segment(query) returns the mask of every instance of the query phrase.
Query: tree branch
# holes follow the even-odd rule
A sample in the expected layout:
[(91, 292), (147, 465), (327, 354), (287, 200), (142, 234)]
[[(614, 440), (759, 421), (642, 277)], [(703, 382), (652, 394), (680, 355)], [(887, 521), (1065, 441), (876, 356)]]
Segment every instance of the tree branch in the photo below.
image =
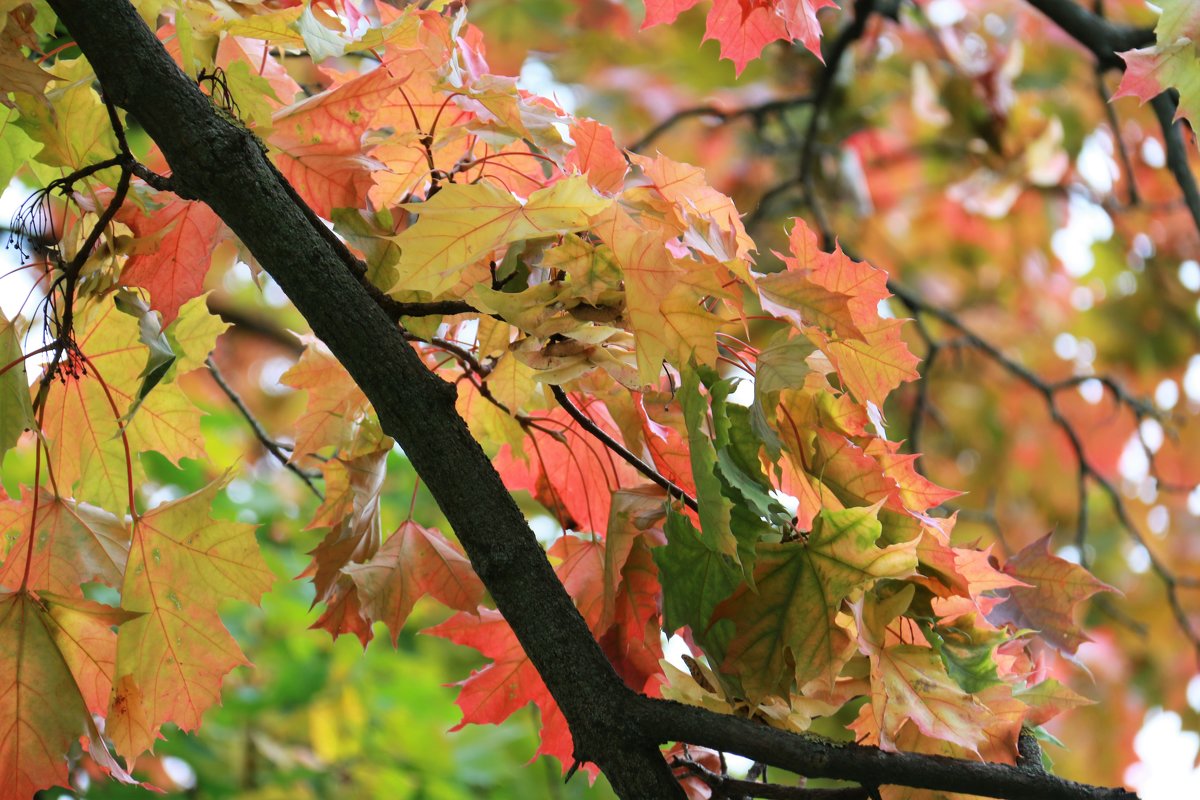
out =
[(319, 500), (324, 501), (324, 496), (313, 482), (312, 476), (290, 460), (279, 444), (271, 438), (238, 394), (228, 383), (211, 357), (205, 359), (205, 365), (218, 386), (247, 422), (255, 436), (263, 446), (282, 466), (295, 474)]
[(1189, 163), (1188, 151), (1184, 141), (1183, 122), (1174, 120), (1179, 105), (1176, 93), (1172, 90), (1161, 93), (1152, 100), (1151, 104), (1163, 132), (1167, 166), (1173, 175), (1183, 194), (1186, 205), (1196, 227), (1200, 232), (1200, 191)]
[(662, 488), (671, 496), (681, 501), (694, 511), (698, 511), (698, 504), (697, 500), (630, 451), (610, 436), (576, 406), (559, 386), (553, 384), (550, 389), (557, 402), (584, 430), (597, 439), (606, 447), (632, 466), (640, 473)]
[(1155, 43), (1154, 31), (1149, 28), (1138, 28), (1116, 24), (1087, 10), (1073, 0), (1027, 0), (1030, 5), (1037, 9), (1075, 39), (1092, 53), (1100, 68), (1124, 70), (1124, 62), (1116, 53), (1148, 46)]

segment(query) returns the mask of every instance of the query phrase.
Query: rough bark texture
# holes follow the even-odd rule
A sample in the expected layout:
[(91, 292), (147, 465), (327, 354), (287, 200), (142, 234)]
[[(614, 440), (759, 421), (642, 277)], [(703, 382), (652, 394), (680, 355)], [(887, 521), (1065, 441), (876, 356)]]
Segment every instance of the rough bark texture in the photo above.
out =
[(399, 442), (454, 528), (474, 566), (563, 711), (574, 736), (577, 758), (598, 764), (621, 797), (635, 800), (684, 797), (657, 747), (666, 741), (684, 741), (737, 753), (805, 775), (846, 779), (869, 785), (896, 784), (1010, 798), (1117, 798), (1134, 796), (1118, 789), (1103, 789), (1065, 781), (1036, 770), (901, 753), (799, 736), (744, 720), (634, 694), (620, 682), (561, 585), (517, 506), (454, 407), (454, 388), (426, 370), (388, 314), (347, 266), (344, 253), (280, 178), (251, 134), (220, 116), (194, 82), (179, 69), (127, 0), (48, 0), (89, 59), (109, 100), (128, 111), (158, 144), (170, 164), (177, 191), (207, 203), (223, 219), (282, 288), (373, 403), (385, 431)]

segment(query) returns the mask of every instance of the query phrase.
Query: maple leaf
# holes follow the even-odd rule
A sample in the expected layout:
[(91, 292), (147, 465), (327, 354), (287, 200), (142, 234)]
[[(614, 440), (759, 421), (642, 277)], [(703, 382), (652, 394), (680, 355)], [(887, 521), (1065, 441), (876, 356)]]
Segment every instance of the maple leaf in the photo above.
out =
[(22, 584), (29, 559), (27, 588), (72, 597), (82, 597), (82, 584), (96, 581), (115, 587), (120, 584), (124, 571), (130, 539), (130, 529), (125, 523), (103, 509), (57, 496), (43, 487), (36, 503), (36, 525), (33, 524), (35, 507), (33, 490), (27, 490), (21, 500), (0, 500), (0, 533), (10, 531), (19, 533), (0, 569), (0, 585), (15, 589)]
[(292, 460), (320, 453), (329, 447), (336, 447), (350, 440), (368, 408), (367, 400), (342, 366), (323, 343), (313, 341), (305, 350), (298, 361), (280, 377), (282, 383), (293, 388), (307, 391), (308, 395), (305, 411), (295, 425), (295, 443)]
[(402, 206), (420, 215), (417, 223), (400, 234), (396, 240), (402, 249), (398, 284), (389, 290), (427, 291), (436, 296), (456, 285), (461, 269), (500, 247), (520, 240), (576, 231), (589, 227), (591, 219), (611, 204), (611, 200), (597, 196), (583, 177), (577, 176), (533, 192), (525, 202), (491, 182), (482, 182), (471, 185), (450, 184), (445, 186), (428, 201)]
[(371, 173), (383, 165), (363, 155), (363, 136), (390, 94), (403, 83), (405, 76), (397, 76), (393, 67), (385, 64), (376, 70), (341, 83), (328, 90), (280, 111), (273, 117), (273, 131), (267, 140), (274, 151), (279, 170), (300, 195), (318, 215), (328, 219), (335, 208), (361, 208), (373, 183)]
[(4, 29), (0, 34), (0, 104), (11, 107), (15, 104), (7, 97), (10, 92), (22, 93), (37, 98), (42, 98), (47, 84), (58, 77), (44, 69), (39, 62), (28, 59), (21, 51), (18, 39), (19, 27), (15, 18), (8, 15)]
[(482, 600), (484, 589), (465, 556), (438, 532), (409, 521), (404, 523), (384, 543), (371, 559), (363, 563), (349, 563), (343, 570), (354, 582), (364, 615), (370, 622), (383, 621), (389, 626), (394, 647), (404, 624), (416, 601), (422, 596), (428, 594), (449, 607), (462, 611), (474, 611)]
[(1200, 122), (1200, 54), (1195, 43), (1200, 36), (1200, 19), (1193, 3), (1182, 0), (1165, 0), (1159, 4), (1161, 15), (1155, 27), (1156, 46), (1117, 53), (1127, 63), (1121, 82), (1111, 99), (1129, 96), (1136, 97), (1144, 104), (1168, 89), (1176, 89), (1180, 96), (1175, 118), (1186, 117), (1194, 125)]
[(118, 641), (116, 666), (117, 686), (113, 696), (106, 731), (120, 754), (130, 759), (153, 747), (160, 726), (170, 720), (184, 730), (196, 730), (205, 710), (218, 700), (223, 675), (246, 661), (235, 640), (224, 627), (217, 613), (219, 602), (229, 599), (257, 603), (274, 578), (258, 551), (252, 525), (212, 519), (209, 509), (225, 482), (221, 479), (194, 493), (159, 506), (136, 519), (122, 591), (122, 608), (141, 615), (122, 627)]
[(42, 146), (35, 159), (45, 164), (75, 169), (98, 162), (116, 150), (116, 142), (105, 107), (93, 85), (94, 77), (90, 66), (84, 58), (55, 61), (53, 83), (42, 98), (19, 92), (14, 96), (21, 116), (16, 124)]
[[(739, 560), (738, 543), (732, 531), (733, 504), (723, 492), (723, 483), (717, 472), (717, 455), (708, 431), (709, 407), (699, 390), (700, 381), (697, 369), (689, 369), (683, 373), (679, 396), (687, 426), (691, 471), (695, 487), (702, 534), (705, 545), (734, 559)], [(746, 565), (748, 570), (752, 563)]]
[(601, 616), (599, 642), (613, 666), (632, 689), (657, 695), (660, 682), (662, 652), (659, 604), (663, 593), (652, 547), (665, 543), (659, 526), (665, 515), (665, 497), (658, 487), (649, 486), (614, 493), (612, 511), (604, 542), (603, 612)]
[(329, 527), (330, 531), (312, 553), (312, 563), (298, 577), (312, 576), (316, 592), (313, 605), (326, 599), (343, 567), (353, 562), (365, 562), (376, 554), (382, 541), (380, 514), (380, 497), (386, 472), (386, 460), (391, 448), (391, 440), (387, 439), (379, 446), (350, 456), (330, 459), (321, 466), (326, 482), (326, 496), (307, 528)]
[(615, 194), (623, 188), (628, 165), (621, 151), (614, 142), (612, 131), (609, 127), (590, 119), (579, 119), (570, 128), (575, 147), (566, 155), (565, 165), (587, 175), (589, 184), (598, 191), (605, 194)]
[[(608, 526), (613, 491), (634, 485), (638, 481), (636, 471), (626, 462), (613, 458), (562, 409), (555, 409), (543, 415), (544, 425), (527, 430), (522, 453), (514, 453), (511, 447), (503, 448), (494, 460), (495, 466), (510, 490), (527, 489), (565, 528), (583, 532), (601, 532)], [(603, 430), (620, 438), (618, 428), (602, 403), (584, 402), (581, 409)]]
[(732, 559), (703, 544), (699, 533), (687, 518), (675, 512), (668, 516), (665, 526), (667, 545), (653, 550), (663, 589), (663, 627), (669, 634), (685, 626), (690, 627), (694, 638), (703, 645), (704, 651), (720, 661), (733, 634), (731, 621), (724, 619), (713, 619), (714, 611), (734, 590), (741, 581), (741, 572)]
[(675, 161), (659, 153), (653, 159), (631, 153), (632, 163), (641, 169), (649, 184), (626, 193), (628, 197), (649, 201), (674, 217), (681, 232), (711, 221), (729, 241), (729, 247), (720, 247), (729, 259), (747, 259), (756, 246), (746, 231), (736, 207), (731, 199), (709, 185), (705, 171), (693, 165)]
[(855, 589), (865, 587), (884, 577), (905, 577), (916, 567), (915, 541), (879, 549), (875, 543), (883, 530), (876, 518), (878, 507), (822, 511), (807, 541), (758, 544), (754, 577), (757, 593), (743, 584), (715, 609), (716, 619), (732, 619), (737, 628), (722, 667), (737, 673), (751, 700), (770, 694), (785, 694), (793, 679), (799, 688), (816, 680), (823, 689), (830, 690), (848, 650), (849, 638), (835, 620), (843, 600)]
[(74, 485), (73, 497), (111, 509), (127, 506), (131, 480), (140, 484), (144, 474), (138, 458), (128, 462), (117, 418), (125, 416), (124, 431), (132, 455), (151, 450), (161, 452), (177, 463), (180, 457), (203, 459), (205, 455), (199, 425), (201, 413), (174, 382), (160, 382), (144, 397), (139, 392), (149, 351), (143, 343), (137, 319), (118, 311), (114, 302), (95, 306), (79, 327), (75, 339), (91, 364), (75, 363), (72, 356), (64, 357), (69, 367), (59, 383), (52, 384), (45, 406), (43, 431), (47, 439), (46, 452), (62, 494)]
[(491, 662), (460, 683), (462, 688), (456, 701), (463, 713), (463, 720), (450, 730), (458, 730), (469, 724), (500, 724), (513, 713), (531, 702), (537, 704), (542, 716), (541, 742), (537, 755), (555, 755), (565, 766), (572, 762), (573, 748), (571, 734), (555, 702), (503, 616), (493, 609), (481, 608), (474, 614), (460, 612), (445, 622), (423, 631), (477, 650)]
[(820, 39), (822, 35), (822, 29), (817, 18), (817, 12), (824, 8), (838, 8), (837, 3), (832, 0), (779, 0), (775, 11), (783, 18), (789, 37), (794, 41), (799, 41), (824, 64), (824, 60), (820, 47)]
[(974, 752), (984, 735), (983, 725), (989, 710), (960, 688), (950, 677), (936, 651), (922, 644), (887, 643), (885, 628), (911, 604), (916, 587), (911, 584), (885, 600), (877, 601), (870, 595), (855, 608), (859, 631), (859, 649), (869, 657), (871, 665), (871, 709), (875, 718), (881, 749), (897, 750), (896, 736), (906, 723), (914, 725), (923, 735), (947, 741)]
[(714, 39), (720, 43), (720, 57), (734, 61), (736, 75), (740, 75), (750, 61), (758, 58), (764, 47), (774, 41), (789, 38), (788, 31), (783, 19), (773, 11), (770, 0), (713, 0), (713, 5), (706, 19), (706, 27), (703, 41)]
[(81, 741), (87, 741), (90, 752), (114, 776), (126, 782), (134, 782), (109, 756), (91, 715), (104, 712), (111, 688), (117, 636), (113, 629), (138, 615), (85, 600), (40, 593), (37, 597), (24, 590), (15, 592), (0, 591), (0, 776), (0, 800), (26, 800), (42, 788), (68, 785), (67, 755)]
[[(614, 205), (596, 224), (593, 230), (609, 246), (623, 274), (629, 325), (635, 336), (639, 381), (644, 385), (652, 385), (656, 380), (668, 355), (675, 364), (682, 366), (694, 357), (700, 364), (715, 364), (717, 352), (714, 333), (724, 323), (702, 305), (703, 294), (687, 282), (689, 275), (683, 260), (671, 257), (664, 231), (644, 228), (619, 206)], [(694, 261), (689, 266), (701, 266)]]
[(1174, 42), (1153, 47), (1127, 51), (1120, 54), (1126, 63), (1125, 71), (1113, 99), (1130, 96), (1136, 97), (1144, 104), (1168, 89), (1175, 88), (1179, 93), (1179, 103), (1175, 118), (1186, 117), (1191, 121), (1200, 120), (1200, 77), (1197, 67), (1200, 62), (1194, 41), (1182, 38)]
[(797, 218), (790, 238), (792, 258), (785, 258), (788, 270), (755, 278), (763, 294), (765, 310), (802, 328), (810, 340), (826, 354), (846, 388), (859, 400), (872, 402), (881, 409), (887, 395), (903, 382), (916, 380), (919, 376), (915, 369), (918, 359), (913, 356), (900, 336), (901, 320), (881, 318), (878, 311), (879, 303), (891, 296), (886, 287), (886, 274), (863, 262), (853, 262), (836, 245), (833, 253), (824, 253), (818, 246), (816, 235), (802, 219)]
[(1007, 588), (1007, 598), (988, 615), (988, 620), (997, 625), (1012, 624), (1017, 630), (1030, 629), (1038, 631), (1043, 639), (1055, 647), (1068, 653), (1074, 653), (1078, 646), (1088, 640), (1074, 620), (1077, 605), (1100, 591), (1117, 591), (1099, 580), (1082, 567), (1051, 554), (1049, 548), (1051, 538), (1048, 534), (1023, 549), (1005, 564), (1004, 572), (1026, 584)]
[(221, 221), (206, 204), (172, 197), (164, 206), (148, 214), (139, 212), (131, 206), (124, 206), (116, 218), (130, 227), (138, 240), (135, 251), (122, 268), (121, 281), (124, 285), (144, 288), (150, 293), (150, 306), (161, 313), (164, 328), (173, 321), (184, 303), (201, 294), (205, 277), (209, 269), (213, 251), (225, 234), (226, 229)]
[(679, 14), (697, 5), (701, 0), (645, 0), (646, 13), (642, 26), (642, 30), (661, 24), (669, 24), (675, 21)]
[(1014, 696), (1030, 707), (1026, 717), (1027, 723), (1031, 725), (1042, 725), (1062, 712), (1094, 704), (1094, 701), (1080, 695), (1054, 679), (1048, 679), (1032, 686), (1014, 691)]

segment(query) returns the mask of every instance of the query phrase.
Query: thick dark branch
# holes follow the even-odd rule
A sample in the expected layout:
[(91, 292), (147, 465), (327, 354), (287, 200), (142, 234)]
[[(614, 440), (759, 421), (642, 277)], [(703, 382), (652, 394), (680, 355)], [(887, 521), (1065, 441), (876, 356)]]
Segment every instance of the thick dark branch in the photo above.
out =
[(1190, 166), (1183, 122), (1174, 120), (1178, 107), (1178, 100), (1175, 91), (1166, 91), (1152, 99), (1152, 106), (1163, 132), (1167, 164), (1183, 194), (1186, 205), (1196, 227), (1200, 232), (1200, 190)]
[(574, 735), (577, 759), (597, 762), (619, 794), (627, 798), (683, 798), (682, 791), (657, 747), (613, 709), (629, 694), (579, 615), (516, 504), (454, 407), (455, 390), (425, 368), (392, 319), (380, 308), (343, 245), (281, 179), (250, 132), (219, 114), (193, 80), (182, 73), (128, 1), (53, 0), (52, 7), (95, 69), (106, 97), (135, 117), (163, 151), (177, 186), (211, 206), (273, 277), (373, 403), (384, 430), (399, 442), (451, 523), (477, 571), (566, 716)]
[(1097, 787), (1073, 782), (1042, 772), (1039, 765), (1030, 768), (909, 753), (889, 753), (874, 747), (837, 743), (815, 736), (788, 733), (750, 720), (724, 715), (670, 701), (648, 700), (638, 703), (635, 711), (640, 724), (663, 740), (680, 740), (724, 752), (736, 753), (762, 763), (774, 765), (811, 778), (828, 778), (857, 781), (865, 786), (899, 785), (998, 798), (1053, 800), (1129, 800), (1138, 796), (1124, 789)]
[(1117, 56), (1119, 52), (1150, 46), (1156, 42), (1153, 29), (1131, 27), (1116, 24), (1086, 9), (1073, 0), (1028, 0), (1029, 4), (1040, 11), (1090, 51), (1096, 57), (1098, 65), (1106, 69), (1124, 69), (1124, 61)]

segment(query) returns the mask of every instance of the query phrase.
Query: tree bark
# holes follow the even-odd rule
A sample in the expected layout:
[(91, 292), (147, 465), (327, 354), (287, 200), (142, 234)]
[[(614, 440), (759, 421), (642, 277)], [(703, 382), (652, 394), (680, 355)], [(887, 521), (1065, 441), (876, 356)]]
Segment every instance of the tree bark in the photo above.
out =
[(809, 776), (838, 778), (875, 786), (889, 783), (998, 797), (1091, 798), (1134, 797), (1122, 790), (1085, 786), (1029, 769), (880, 750), (787, 733), (745, 720), (638, 695), (623, 684), (596, 643), (508, 491), (454, 407), (455, 389), (427, 370), (373, 294), (348, 267), (345, 253), (280, 177), (251, 133), (219, 115), (192, 79), (183, 73), (127, 0), (47, 0), (92, 64), (106, 98), (133, 115), (162, 150), (173, 172), (172, 181), (182, 195), (208, 203), (267, 270), (369, 398), (386, 432), (397, 440), (449, 520), (475, 568), (563, 712), (573, 734), (576, 760), (596, 763), (623, 799), (685, 797), (657, 746), (675, 739), (738, 753)]

